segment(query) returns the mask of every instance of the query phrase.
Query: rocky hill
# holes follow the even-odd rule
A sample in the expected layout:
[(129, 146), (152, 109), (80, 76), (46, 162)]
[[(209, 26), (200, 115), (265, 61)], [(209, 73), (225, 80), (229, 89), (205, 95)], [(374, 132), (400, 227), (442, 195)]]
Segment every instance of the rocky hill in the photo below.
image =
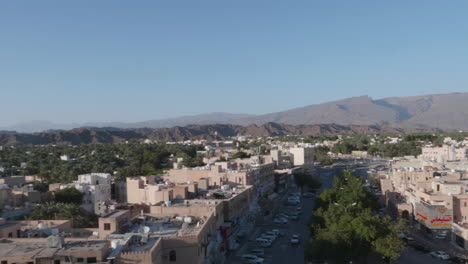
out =
[[(165, 128), (153, 129), (149, 128), (129, 129), (107, 128), (82, 128), (63, 131), (54, 131), (35, 133), (0, 133), (0, 145), (8, 146), (17, 145), (67, 144), (74, 145), (102, 143), (118, 143), (130, 140), (142, 141), (146, 139), (158, 141), (182, 141), (192, 139), (200, 139), (213, 140), (224, 139), (235, 136), (271, 136), (294, 135), (325, 135), (346, 134), (395, 133), (427, 131), (426, 129), (411, 129), (395, 128), (385, 125), (376, 125), (366, 126), (352, 125), (346, 126), (333, 124), (319, 125), (289, 125), (274, 123), (268, 123), (261, 125), (251, 125), (245, 126), (226, 124), (204, 125), (193, 125), (181, 127)], [(439, 131), (432, 128), (430, 131)]]

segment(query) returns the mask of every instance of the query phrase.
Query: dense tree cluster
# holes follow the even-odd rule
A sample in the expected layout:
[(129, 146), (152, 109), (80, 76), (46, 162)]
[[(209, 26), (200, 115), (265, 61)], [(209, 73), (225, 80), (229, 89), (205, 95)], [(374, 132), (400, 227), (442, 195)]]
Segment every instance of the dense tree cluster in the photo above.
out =
[(320, 146), (315, 148), (314, 149), (314, 161), (318, 162), (322, 165), (329, 165), (333, 164), (333, 160), (328, 154), (329, 151), (330, 153), (330, 148), (325, 146)]
[(70, 203), (74, 204), (81, 205), (83, 198), (84, 195), (80, 191), (75, 188), (71, 187), (69, 187), (56, 191), (55, 194), (55, 201), (59, 203)]
[(43, 204), (37, 205), (29, 216), (29, 219), (34, 220), (73, 220), (73, 227), (78, 228), (97, 227), (98, 217), (91, 213), (89, 213), (82, 209), (78, 204), (71, 203), (48, 202)]
[[(175, 145), (157, 144), (124, 143), (122, 144), (98, 144), (75, 146), (50, 145), (40, 146), (5, 147), (0, 153), (0, 167), (4, 167), (4, 172), (0, 171), (0, 176), (15, 175), (39, 175), (43, 177), (50, 183), (58, 182), (63, 183), (67, 183), (77, 179), (77, 175), (86, 173), (95, 172), (115, 173), (117, 177), (124, 178), (129, 176), (142, 175), (152, 175), (160, 172), (165, 168), (170, 167), (171, 157), (183, 157), (185, 166), (198, 166), (202, 164), (200, 157), (196, 157), (196, 151), (203, 149), (199, 146), (173, 144)], [(60, 160), (60, 155), (67, 155), (72, 159), (67, 161)], [(26, 168), (21, 168), (21, 163), (26, 164)]]
[(387, 259), (396, 259), (405, 246), (403, 241), (398, 238), (399, 225), (387, 217), (381, 218), (375, 214), (377, 207), (377, 202), (362, 185), (363, 181), (359, 178), (346, 170), (335, 182), (333, 188), (324, 191), (317, 199), (316, 208), (311, 221), (311, 228), (312, 238), (306, 246), (306, 254), (309, 259), (318, 259), (329, 260), (339, 263), (364, 260), (370, 255), (379, 255)]
[(309, 190), (313, 190), (317, 189), (321, 187), (321, 182), (316, 178), (309, 174), (303, 173), (294, 173), (294, 179), (296, 184), (301, 190), (305, 187), (308, 187)]

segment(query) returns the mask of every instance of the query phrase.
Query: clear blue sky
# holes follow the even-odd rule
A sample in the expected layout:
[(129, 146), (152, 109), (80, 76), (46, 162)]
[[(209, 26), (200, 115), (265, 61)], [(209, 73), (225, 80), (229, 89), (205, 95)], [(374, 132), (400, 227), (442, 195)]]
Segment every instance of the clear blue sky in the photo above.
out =
[(451, 92), (468, 92), (468, 1), (399, 0), (337, 1), (332, 0), (280, 1), (241, 0), (136, 1), (96, 0), (88, 1), (27, 1), (1, 1), (0, 9), (0, 126), (31, 120), (48, 120), (61, 123), (103, 121), (137, 121), (216, 111), (260, 114), (354, 96), (367, 95), (376, 98)]

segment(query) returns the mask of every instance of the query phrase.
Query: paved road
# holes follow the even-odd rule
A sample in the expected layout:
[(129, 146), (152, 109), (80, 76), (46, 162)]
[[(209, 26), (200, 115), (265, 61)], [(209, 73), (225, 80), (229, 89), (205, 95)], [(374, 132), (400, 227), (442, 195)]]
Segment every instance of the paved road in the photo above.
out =
[(402, 253), (401, 257), (397, 260), (392, 262), (392, 264), (444, 264), (451, 263), (448, 261), (440, 260), (430, 256), (428, 253), (423, 253), (416, 251), (413, 249), (409, 249)]
[[(265, 249), (265, 264), (286, 264), (304, 263), (304, 256), (303, 245), (297, 246), (291, 246), (289, 240), (292, 234), (301, 234), (302, 242), (309, 237), (309, 230), (307, 226), (308, 221), (312, 214), (312, 210), (314, 205), (314, 199), (310, 198), (303, 198), (301, 204), (304, 212), (299, 221), (291, 221), (287, 224), (283, 226), (274, 225), (272, 222), (272, 216), (270, 215), (263, 221), (264, 225), (256, 227), (255, 231), (251, 236), (251, 241), (244, 245), (236, 253), (236, 255), (230, 258), (226, 263), (243, 263), (240, 256), (248, 251), (249, 248), (257, 247), (254, 241), (262, 232), (268, 231), (274, 228), (278, 228), (285, 231), (286, 235), (277, 239), (271, 248)], [(312, 173), (319, 176), (322, 183), (322, 189), (332, 188), (335, 174), (345, 169), (351, 170), (356, 174), (365, 179), (367, 178), (367, 171), (371, 168), (387, 164), (385, 161), (371, 162), (364, 160), (362, 164), (358, 161), (352, 160), (340, 160), (333, 166), (321, 167), (317, 167), (312, 170)], [(395, 264), (404, 264), (408, 263), (415, 264), (434, 264), (447, 263), (449, 262), (436, 259), (430, 256), (426, 253), (422, 253), (410, 248), (404, 252), (400, 258), (392, 263)], [(281, 201), (277, 207), (280, 212), (287, 208)], [(289, 192), (297, 191), (292, 188)], [(283, 199), (287, 197), (283, 196)]]

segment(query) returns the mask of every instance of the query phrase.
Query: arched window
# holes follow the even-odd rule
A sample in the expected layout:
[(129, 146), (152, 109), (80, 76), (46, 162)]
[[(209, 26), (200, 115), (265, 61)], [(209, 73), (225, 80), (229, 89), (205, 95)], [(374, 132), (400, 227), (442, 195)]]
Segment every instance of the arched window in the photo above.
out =
[(176, 261), (176, 252), (173, 250), (169, 252), (169, 261), (172, 262)]

